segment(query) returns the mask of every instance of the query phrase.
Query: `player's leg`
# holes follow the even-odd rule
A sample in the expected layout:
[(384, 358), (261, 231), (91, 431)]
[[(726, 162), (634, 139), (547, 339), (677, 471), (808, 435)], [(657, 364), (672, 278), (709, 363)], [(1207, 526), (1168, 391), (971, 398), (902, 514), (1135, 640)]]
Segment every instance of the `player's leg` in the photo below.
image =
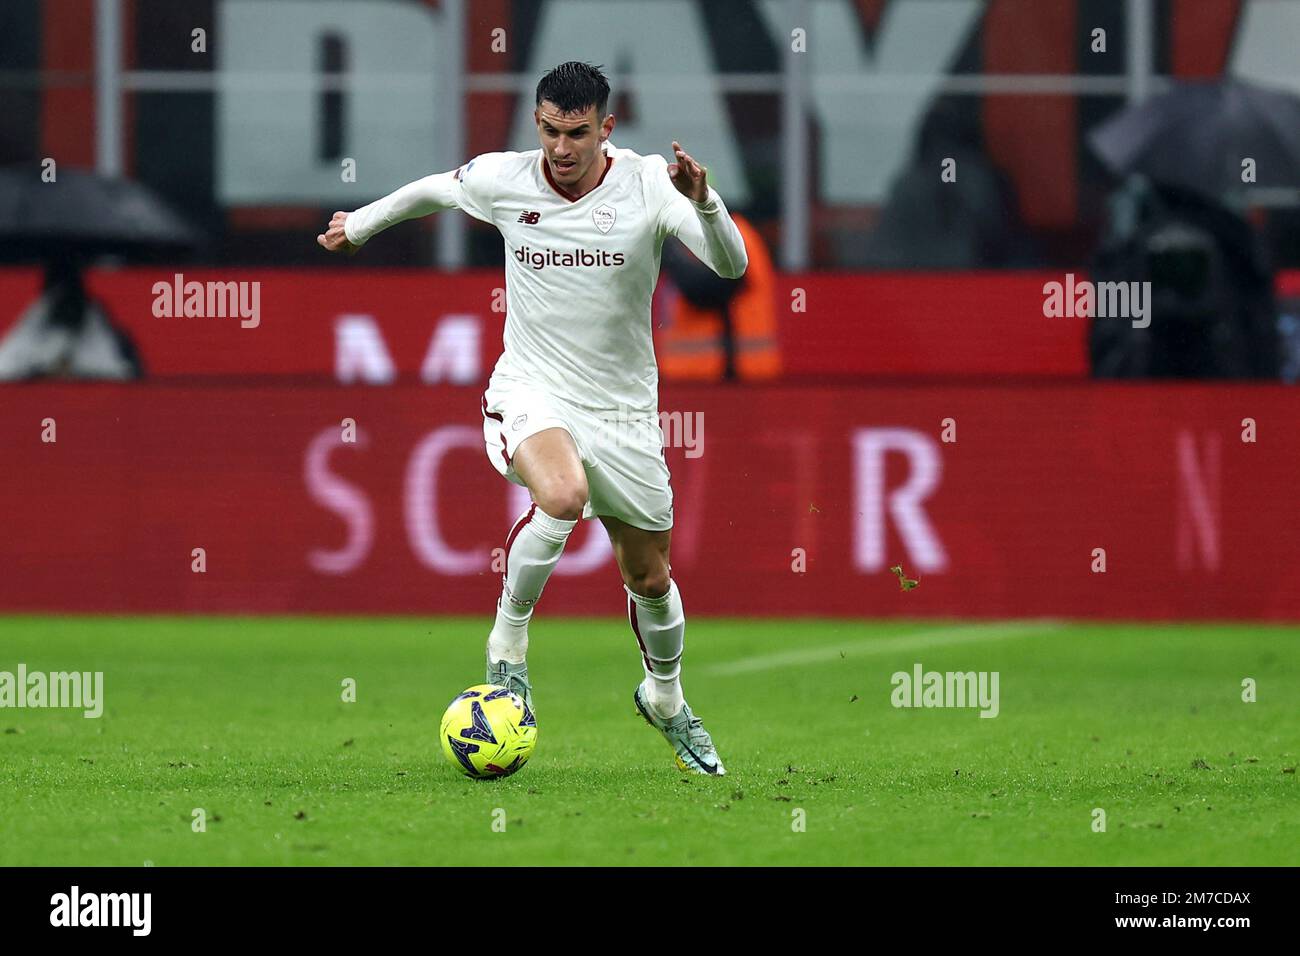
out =
[(548, 427), (521, 441), (509, 463), (532, 496), (533, 504), (516, 522), (507, 537), (502, 593), (498, 601), (496, 618), (488, 640), (488, 680), (521, 692), (532, 705), (525, 661), (528, 642), (527, 627), (535, 605), (579, 518), (589, 493), (583, 466), (571, 436), (564, 428)]
[(684, 643), (685, 621), (680, 594), (671, 578), (669, 564), (671, 530), (649, 531), (635, 527), (615, 517), (602, 515), (600, 519), (608, 532), (628, 596), (629, 623), (638, 642), (646, 677), (646, 693), (649, 703), (661, 718), (671, 718), (682, 707), (683, 699), (680, 682), (681, 661)]
[(708, 732), (683, 698), (680, 679), (684, 642), (685, 618), (680, 593), (670, 574), (669, 555), (671, 530), (653, 531), (640, 529), (616, 517), (600, 515), (608, 531), (628, 595), (629, 622), (640, 647), (645, 678), (634, 694), (634, 703), (644, 718), (663, 735), (673, 748), (679, 769), (700, 774), (722, 775), (726, 772)]
[(672, 746), (679, 769), (699, 774), (722, 775), (725, 771), (708, 732), (683, 698), (680, 680), (685, 624), (681, 596), (671, 576), (669, 558), (673, 520), (673, 495), (657, 415), (651, 412), (629, 417), (620, 412), (616, 421), (579, 411), (572, 416), (583, 446), (592, 456), (586, 467), (590, 500), (585, 513), (599, 517), (608, 532), (627, 593), (629, 623), (640, 647), (645, 678), (634, 691), (635, 708)]

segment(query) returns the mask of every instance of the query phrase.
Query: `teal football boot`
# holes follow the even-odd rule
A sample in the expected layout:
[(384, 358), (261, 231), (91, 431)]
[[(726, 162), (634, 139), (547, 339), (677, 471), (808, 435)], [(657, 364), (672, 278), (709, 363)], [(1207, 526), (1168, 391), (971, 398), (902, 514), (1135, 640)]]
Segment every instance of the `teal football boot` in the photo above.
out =
[(634, 692), (634, 703), (638, 711), (650, 725), (660, 732), (674, 749), (678, 768), (683, 771), (696, 774), (722, 776), (726, 771), (718, 755), (708, 732), (703, 728), (701, 719), (694, 715), (689, 706), (685, 702), (676, 715), (668, 719), (661, 718), (650, 706), (641, 684)]
[(513, 692), (523, 699), (529, 712), (535, 715), (530, 683), (528, 679), (528, 668), (526, 663), (513, 664), (503, 660), (494, 665), (488, 657), (485, 682), (494, 685), (504, 687)]

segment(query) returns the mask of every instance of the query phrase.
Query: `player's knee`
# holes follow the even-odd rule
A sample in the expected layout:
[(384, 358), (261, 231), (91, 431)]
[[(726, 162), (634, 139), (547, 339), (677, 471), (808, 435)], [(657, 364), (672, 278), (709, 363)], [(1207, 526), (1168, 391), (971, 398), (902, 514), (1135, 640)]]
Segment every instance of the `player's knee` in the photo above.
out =
[(634, 593), (645, 597), (656, 598), (667, 594), (670, 588), (670, 575), (666, 567), (655, 568), (630, 572), (625, 576), (625, 582), (628, 588)]
[(539, 508), (547, 514), (562, 520), (577, 520), (581, 518), (584, 507), (588, 499), (588, 489), (584, 480), (576, 479), (565, 479), (546, 483), (534, 491), (534, 498)]

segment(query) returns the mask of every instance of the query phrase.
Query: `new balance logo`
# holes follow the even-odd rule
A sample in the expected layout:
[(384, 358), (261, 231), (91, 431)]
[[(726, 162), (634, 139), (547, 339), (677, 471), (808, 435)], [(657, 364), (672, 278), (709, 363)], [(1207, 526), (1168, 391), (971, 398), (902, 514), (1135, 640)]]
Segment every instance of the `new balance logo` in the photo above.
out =
[(535, 211), (526, 211), (522, 213), (517, 221), (520, 223), (530, 225), (534, 225), (538, 223), (540, 219), (540, 213)]

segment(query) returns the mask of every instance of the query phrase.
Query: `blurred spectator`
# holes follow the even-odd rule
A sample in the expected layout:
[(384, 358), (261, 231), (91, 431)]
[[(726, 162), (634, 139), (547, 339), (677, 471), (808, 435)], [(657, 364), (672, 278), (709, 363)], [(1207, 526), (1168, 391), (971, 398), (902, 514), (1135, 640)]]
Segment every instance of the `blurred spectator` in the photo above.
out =
[(781, 374), (775, 303), (775, 269), (761, 236), (749, 221), (733, 211), (732, 216), (742, 234), (748, 256), (748, 269), (740, 279), (720, 278), (676, 239), (669, 239), (663, 246), (662, 263), (679, 292), (656, 348), (661, 376), (666, 380), (725, 381), (771, 379)]
[(1187, 189), (1154, 184), (1137, 174), (1128, 177), (1112, 198), (1109, 223), (1098, 252), (1092, 276), (1095, 282), (1151, 282), (1150, 327), (1135, 329), (1129, 321), (1094, 318), (1089, 335), (1093, 376), (1101, 378), (1279, 378), (1280, 362), (1274, 280), (1259, 238), (1247, 221), (1224, 205)]
[[(984, 147), (978, 115), (955, 98), (939, 99), (922, 124), (914, 156), (893, 183), (876, 225), (852, 265), (880, 269), (964, 269), (1025, 267), (1037, 264), (1038, 256), (1019, 215), (1017, 196), (1009, 178), (992, 164)], [(941, 176), (945, 161), (954, 160), (955, 181), (945, 181)]]
[(87, 294), (83, 282), (80, 262), (73, 257), (60, 257), (47, 263), (44, 288), (37, 300), (30, 305), (0, 342), (0, 381), (53, 376), (92, 379), (124, 380), (140, 377), (142, 370), (135, 348), (125, 334), (111, 324), (105, 310)]

